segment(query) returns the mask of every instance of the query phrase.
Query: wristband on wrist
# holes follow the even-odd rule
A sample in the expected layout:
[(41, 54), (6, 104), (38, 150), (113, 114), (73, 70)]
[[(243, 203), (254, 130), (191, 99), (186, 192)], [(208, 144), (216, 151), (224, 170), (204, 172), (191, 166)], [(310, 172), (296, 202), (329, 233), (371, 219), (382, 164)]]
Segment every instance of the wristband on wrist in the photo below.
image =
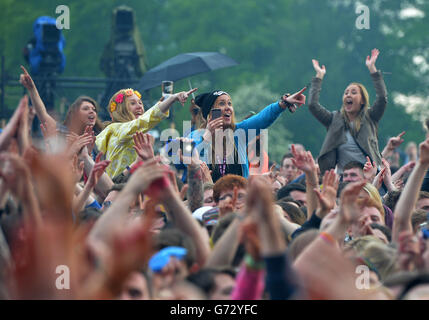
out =
[[(129, 170), (130, 175), (131, 174), (139, 168), (143, 163), (143, 161), (140, 161), (135, 164), (133, 165), (132, 166)], [(127, 168), (128, 170), (128, 165)]]
[(333, 236), (330, 234), (326, 232), (321, 232), (320, 234), (320, 238), (324, 240), (326, 243), (331, 244), (335, 244), (336, 242)]
[(245, 264), (248, 268), (255, 270), (260, 270), (265, 269), (265, 262), (263, 261), (255, 261), (251, 255), (247, 253), (246, 254), (244, 258)]
[(289, 103), (286, 99), (291, 95), (288, 93), (282, 96), (279, 102), (279, 104), (282, 103), (286, 106), (291, 113), (294, 113), (297, 108), (295, 104)]

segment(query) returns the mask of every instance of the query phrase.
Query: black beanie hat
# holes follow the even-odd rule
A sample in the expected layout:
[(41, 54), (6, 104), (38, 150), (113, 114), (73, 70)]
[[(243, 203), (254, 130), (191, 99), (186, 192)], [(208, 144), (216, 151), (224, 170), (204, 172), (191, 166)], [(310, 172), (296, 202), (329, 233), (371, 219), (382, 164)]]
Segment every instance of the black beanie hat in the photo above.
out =
[(198, 95), (195, 99), (195, 104), (201, 108), (203, 117), (206, 119), (215, 101), (219, 96), (224, 95), (229, 95), (228, 93), (220, 90), (216, 90), (209, 93), (205, 93)]

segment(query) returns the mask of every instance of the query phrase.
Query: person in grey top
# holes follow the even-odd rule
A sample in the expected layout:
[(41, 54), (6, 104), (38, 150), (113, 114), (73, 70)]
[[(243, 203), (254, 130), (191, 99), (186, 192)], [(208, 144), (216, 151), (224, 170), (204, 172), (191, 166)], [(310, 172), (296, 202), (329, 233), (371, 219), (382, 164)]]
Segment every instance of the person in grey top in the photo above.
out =
[(312, 60), (316, 75), (312, 80), (309, 101), (309, 110), (327, 129), (327, 134), (325, 137), (318, 159), (319, 166), (322, 174), (327, 170), (337, 167), (338, 172), (341, 173), (344, 165), (351, 161), (358, 161), (362, 163), (366, 163), (366, 156), (377, 163), (378, 168), (381, 164), (381, 156), (378, 144), (378, 124), (384, 113), (387, 103), (387, 92), (381, 72), (376, 69), (375, 63), (379, 54), (379, 50), (373, 49), (370, 56), (366, 57), (366, 65), (369, 70), (375, 87), (376, 95), (376, 100), (370, 109), (369, 104), (369, 96), (365, 87), (359, 83), (351, 83), (345, 90), (343, 96), (343, 103), (340, 110), (331, 112), (319, 104), (319, 98), (322, 81), (326, 73), (326, 69), (323, 64), (321, 68), (317, 60)]

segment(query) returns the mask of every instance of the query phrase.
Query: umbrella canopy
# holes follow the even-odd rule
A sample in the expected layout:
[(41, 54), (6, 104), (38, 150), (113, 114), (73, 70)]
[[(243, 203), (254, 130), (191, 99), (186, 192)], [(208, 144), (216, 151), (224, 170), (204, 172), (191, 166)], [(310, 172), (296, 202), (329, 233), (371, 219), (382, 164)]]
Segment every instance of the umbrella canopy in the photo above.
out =
[(216, 52), (194, 52), (192, 53), (188, 53), (180, 54), (166, 61), (146, 72), (140, 81), (138, 87), (141, 92), (161, 85), (162, 81), (166, 80), (175, 81), (197, 74), (215, 70), (236, 65), (239, 64), (231, 58), (223, 54)]

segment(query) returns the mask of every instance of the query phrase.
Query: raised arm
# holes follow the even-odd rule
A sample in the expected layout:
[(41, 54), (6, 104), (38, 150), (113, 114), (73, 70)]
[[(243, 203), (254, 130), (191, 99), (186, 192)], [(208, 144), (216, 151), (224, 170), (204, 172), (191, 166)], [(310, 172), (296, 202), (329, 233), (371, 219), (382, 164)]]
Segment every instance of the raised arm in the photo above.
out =
[(260, 254), (260, 242), (257, 230), (258, 227), (251, 217), (248, 217), (241, 227), (240, 234), (241, 243), (243, 243), (246, 251), (244, 261), (236, 278), (236, 283), (233, 291), (231, 295), (231, 300), (257, 300), (261, 299), (264, 291), (264, 266), (262, 258)]
[(387, 92), (386, 88), (381, 72), (376, 69), (375, 64), (379, 54), (379, 50), (374, 48), (371, 52), (371, 57), (367, 55), (366, 61), (366, 65), (370, 71), (371, 77), (373, 81), (376, 93), (376, 99), (369, 111), (370, 116), (374, 121), (378, 122), (382, 117), (386, 108), (387, 102)]
[(339, 185), (339, 177), (332, 168), (330, 171), (326, 171), (324, 175), (322, 184), (323, 186), (321, 193), (318, 186), (314, 190), (317, 196), (318, 200), (318, 204), (317, 209), (315, 213), (316, 216), (322, 219), (334, 209), (336, 202), (336, 198), (337, 192)]
[(33, 80), (30, 75), (25, 68), (21, 66), (23, 72), (20, 76), (20, 83), (27, 89), (32, 103), (35, 109), (37, 116), (41, 123), (47, 123), (51, 126), (56, 126), (56, 122), (48, 113), (35, 85)]
[(178, 101), (183, 106), (186, 101), (191, 94), (195, 92), (199, 88), (193, 88), (192, 90), (186, 91), (181, 92), (171, 95), (166, 99), (160, 102), (159, 105), (160, 110), (164, 113), (167, 112), (174, 102)]
[(291, 95), (283, 95), (281, 101), (273, 103), (266, 107), (257, 114), (237, 124), (237, 128), (248, 129), (264, 129), (270, 126), (280, 115), (284, 110), (290, 106), (294, 109), (293, 105), (301, 106), (301, 105), (305, 104), (306, 98), (303, 93), (307, 88), (304, 87), (299, 91)]
[(91, 232), (89, 237), (90, 241), (110, 241), (112, 237), (113, 231), (117, 228), (122, 226), (128, 215), (130, 206), (142, 191), (148, 189), (152, 182), (163, 177), (165, 173), (165, 169), (157, 165), (155, 159), (145, 164), (135, 171), (125, 186), (116, 199), (105, 213), (98, 219)]
[(206, 263), (206, 267), (210, 268), (228, 265), (229, 266), (231, 265), (239, 245), (239, 240), (238, 235), (239, 229), (241, 222), (241, 215), (240, 218), (236, 217), (234, 219), (229, 225), (222, 235), (217, 241)]
[(400, 196), (395, 208), (392, 235), (392, 242), (398, 242), (399, 238), (399, 234), (403, 231), (412, 231), (411, 216), (418, 198), (419, 193), (425, 174), (429, 167), (429, 137), (419, 145), (420, 153), (420, 157), (415, 166)]
[(197, 263), (202, 267), (205, 263), (210, 253), (209, 243), (205, 239), (202, 229), (196, 220), (192, 216), (192, 214), (180, 198), (179, 194), (174, 189), (170, 182), (161, 192), (160, 197), (161, 202), (166, 206), (174, 224), (184, 233), (192, 239), (196, 247), (197, 259)]
[(338, 215), (325, 232), (311, 242), (295, 261), (294, 266), (301, 279), (300, 283), (306, 290), (308, 299), (368, 299), (375, 298), (375, 291), (373, 296), (371, 291), (359, 290), (356, 286), (356, 278), (355, 267), (349, 260), (345, 258), (339, 247), (337, 240), (343, 241), (347, 226), (358, 218), (360, 213), (360, 209), (356, 202), (356, 198), (365, 183), (365, 181), (349, 183), (343, 191), (341, 197), (341, 208)]
[[(188, 186), (187, 193), (188, 207), (192, 213), (193, 212), (204, 205), (204, 197), (203, 184), (206, 182), (212, 182), (210, 173), (206, 164), (199, 159), (198, 153), (195, 148), (192, 151), (192, 156), (184, 155), (181, 149), (178, 150), (181, 162), (188, 165), (187, 176), (187, 180)], [(180, 139), (184, 142), (188, 141), (188, 139)], [(209, 181), (206, 179), (209, 177)]]
[(386, 158), (391, 155), (393, 151), (401, 145), (404, 141), (404, 139), (402, 139), (402, 137), (406, 132), (404, 131), (394, 137), (389, 138), (388, 142), (382, 152), (382, 154), (381, 152), (383, 158)]
[(11, 192), (15, 196), (19, 199), (22, 205), (24, 214), (24, 218), (26, 223), (39, 229), (42, 225), (42, 218), (38, 201), (34, 192), (34, 187), (32, 181), (32, 177), (29, 168), (23, 159), (16, 154), (6, 153), (0, 153), (0, 163), (4, 163), (0, 171), (0, 176), (4, 181)]
[(84, 209), (84, 206), (91, 193), (97, 184), (101, 176), (103, 175), (106, 168), (110, 163), (110, 160), (99, 161), (100, 157), (97, 157), (97, 159), (89, 174), (89, 178), (83, 189), (76, 198), (73, 205), (73, 213), (77, 214)]
[(204, 205), (203, 179), (201, 167), (200, 165), (195, 163), (191, 163), (188, 167), (188, 188), (187, 192), (188, 206), (191, 212), (193, 212)]
[(281, 231), (278, 216), (274, 213), (272, 200), (272, 195), (266, 182), (261, 177), (254, 177), (250, 183), (249, 188), (247, 206), (249, 209), (249, 213), (253, 216), (258, 227), (258, 231), (261, 247), (261, 256), (264, 258), (266, 267), (266, 290), (269, 294), (272, 300), (288, 299), (297, 292), (298, 288), (297, 283), (299, 283), (295, 273), (292, 269), (286, 254), (286, 243)]
[(18, 130), (22, 113), (23, 113), (25, 108), (27, 108), (28, 104), (28, 96), (23, 96), (25, 97), (21, 98), (20, 102), (17, 108), (6, 126), (3, 131), (0, 135), (0, 151), (4, 151), (8, 149), (12, 138), (15, 136)]
[[(101, 176), (96, 180), (98, 180), (94, 187), (95, 191), (101, 198), (105, 198), (110, 190), (114, 184), (111, 178), (104, 171)], [(101, 151), (97, 157), (95, 162), (88, 153), (86, 145), (80, 153), (79, 157), (84, 163), (84, 170), (87, 176), (89, 177), (98, 159), (99, 160), (103, 153)]]
[(321, 105), (320, 106), (319, 100), (322, 82), (324, 77), (326, 73), (326, 69), (323, 64), (321, 68), (317, 60), (313, 59), (312, 62), (314, 68), (316, 72), (316, 76), (312, 80), (309, 99), (309, 110), (317, 120), (323, 124), (327, 129), (332, 121), (333, 116), (332, 112), (329, 111)]
[(409, 162), (398, 169), (392, 176), (392, 182), (394, 183), (399, 180), (401, 180), (405, 173), (411, 171), (415, 166), (416, 162), (415, 161), (411, 161)]

